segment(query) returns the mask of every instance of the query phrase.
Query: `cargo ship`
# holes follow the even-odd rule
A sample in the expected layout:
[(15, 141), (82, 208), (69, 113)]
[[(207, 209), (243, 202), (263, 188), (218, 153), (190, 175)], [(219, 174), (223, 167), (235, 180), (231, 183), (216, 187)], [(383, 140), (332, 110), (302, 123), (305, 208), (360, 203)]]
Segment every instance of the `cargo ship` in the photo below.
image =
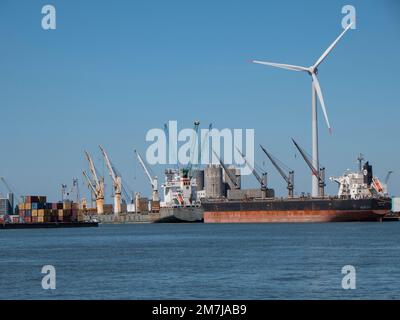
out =
[(328, 198), (319, 199), (318, 198), (306, 198), (278, 199), (274, 198), (268, 199), (257, 199), (246, 201), (232, 201), (228, 200), (210, 201), (203, 202), (205, 223), (247, 223), (286, 222), (334, 222), (357, 221), (381, 221), (390, 212), (391, 206), (391, 198), (367, 199), (350, 199)]
[(202, 222), (204, 212), (198, 195), (197, 190), (204, 188), (199, 186), (202, 184), (200, 177), (202, 170), (196, 170), (193, 175), (189, 175), (185, 170), (173, 169), (167, 169), (165, 172), (165, 183), (162, 185), (164, 201), (160, 202), (160, 212), (165, 217), (157, 222)]
[(317, 197), (303, 196), (297, 197), (293, 196), (285, 198), (266, 197), (232, 200), (227, 198), (215, 199), (207, 199), (202, 202), (205, 223), (246, 223), (295, 222), (335, 222), (358, 221), (382, 221), (391, 212), (392, 200), (385, 192), (385, 188), (378, 178), (372, 176), (372, 167), (367, 161), (358, 172), (347, 172), (342, 176), (336, 178), (332, 176), (331, 181), (338, 183), (339, 187), (338, 195), (331, 197), (327, 196)]

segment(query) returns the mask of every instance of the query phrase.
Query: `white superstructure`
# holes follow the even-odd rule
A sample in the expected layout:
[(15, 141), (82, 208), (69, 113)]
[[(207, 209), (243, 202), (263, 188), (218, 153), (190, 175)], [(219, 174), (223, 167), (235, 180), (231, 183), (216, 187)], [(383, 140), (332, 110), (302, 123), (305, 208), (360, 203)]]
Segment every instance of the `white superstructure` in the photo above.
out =
[(335, 182), (339, 184), (338, 197), (341, 198), (360, 199), (382, 197), (387, 195), (387, 187), (383, 185), (377, 177), (373, 177), (372, 172), (372, 166), (367, 162), (362, 166), (361, 164), (362, 158), (359, 158), (360, 164), (359, 170), (355, 172), (348, 170), (341, 176), (337, 177), (330, 177), (330, 180)]
[(165, 172), (165, 182), (162, 186), (164, 193), (164, 198), (160, 205), (162, 207), (190, 206), (194, 206), (197, 205), (197, 198), (196, 194), (197, 188), (196, 179), (187, 177), (183, 175), (181, 170), (177, 169), (166, 169)]

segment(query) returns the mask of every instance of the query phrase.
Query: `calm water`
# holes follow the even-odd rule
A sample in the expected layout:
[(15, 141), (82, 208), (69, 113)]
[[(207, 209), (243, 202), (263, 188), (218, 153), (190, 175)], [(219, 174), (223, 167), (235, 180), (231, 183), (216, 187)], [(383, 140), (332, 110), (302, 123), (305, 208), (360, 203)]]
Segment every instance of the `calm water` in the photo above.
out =
[[(163, 224), (103, 225), (98, 228), (39, 230), (0, 230), (0, 299), (225, 299), (333, 299), (340, 298), (361, 299), (400, 299), (400, 223), (389, 223), (276, 224), (213, 225), (201, 224)], [(357, 268), (357, 290), (341, 290), (341, 267), (350, 264)], [(57, 271), (57, 289), (48, 291), (41, 288), (41, 267), (49, 264), (55, 266)]]

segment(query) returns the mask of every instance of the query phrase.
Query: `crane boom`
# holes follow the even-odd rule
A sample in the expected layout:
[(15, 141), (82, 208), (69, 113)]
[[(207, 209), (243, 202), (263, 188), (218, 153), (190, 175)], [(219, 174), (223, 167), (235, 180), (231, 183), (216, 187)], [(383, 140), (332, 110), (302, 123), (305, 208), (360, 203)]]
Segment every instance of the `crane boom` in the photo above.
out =
[(13, 191), (7, 182), (4, 177), (0, 177), (0, 179), (3, 183), (7, 189), (9, 193), (10, 193), (14, 194), (16, 198), (21, 200), (22, 201), (23, 201), (23, 197), (18, 195), (15, 193)]
[(309, 167), (313, 175), (315, 175), (318, 179), (319, 181), (320, 177), (320, 176), (318, 172), (318, 169), (314, 167), (311, 161), (303, 149), (298, 145), (296, 141), (292, 138), (292, 140), (296, 147), (299, 151), (306, 163)]
[(86, 179), (88, 185), (94, 194), (97, 194), (96, 189), (93, 184), (93, 183), (90, 179), (86, 172), (87, 171), (82, 171), (83, 175)]
[(90, 155), (87, 151), (84, 151), (87, 159), (89, 163), (89, 168), (93, 178), (96, 185), (97, 187), (100, 184), (94, 164), (94, 163)]
[(318, 196), (323, 197), (324, 197), (325, 177), (325, 168), (315, 168), (312, 163), (310, 159), (307, 155), (305, 151), (299, 146), (293, 138), (292, 139), (292, 140), (296, 147), (311, 170), (313, 175), (317, 176), (318, 184)]
[(287, 183), (289, 182), (289, 178), (283, 170), (277, 163), (270, 153), (261, 145), (260, 146), (261, 148), (266, 155), (274, 166), (278, 172)]
[(117, 215), (122, 212), (121, 211), (121, 195), (123, 187), (122, 186), (122, 180), (120, 175), (116, 173), (106, 152), (100, 144), (99, 147), (105, 160), (107, 168), (108, 168), (110, 176), (113, 182), (114, 192), (114, 214)]
[(283, 169), (279, 166), (277, 162), (271, 154), (261, 145), (260, 146), (261, 148), (278, 172), (286, 182), (287, 184), (287, 188), (289, 192), (289, 197), (293, 197), (294, 183), (294, 171), (290, 170), (288, 174), (285, 173)]
[[(190, 149), (190, 158), (187, 165), (186, 166), (183, 170), (183, 175), (187, 177), (190, 177), (192, 174), (192, 170), (195, 151), (196, 146), (198, 150), (197, 139), (198, 135), (198, 131), (200, 123), (199, 121), (194, 121), (194, 126), (192, 139), (192, 143)], [(198, 156), (198, 151), (197, 154)]]
[(159, 201), (158, 190), (158, 180), (156, 176), (152, 177), (143, 159), (137, 150), (134, 150), (135, 154), (136, 154), (140, 164), (149, 180), (152, 187), (152, 200), (155, 201)]
[(255, 168), (251, 166), (251, 165), (246, 158), (242, 152), (237, 148), (236, 148), (238, 152), (242, 157), (244, 160), (246, 164), (252, 172), (252, 173), (258, 181), (260, 183), (261, 187), (262, 188), (266, 188), (266, 182), (258, 173), (255, 169)]
[(388, 184), (389, 179), (391, 175), (393, 172), (394, 171), (388, 171), (388, 172), (385, 178), (384, 183), (387, 184)]
[(221, 165), (224, 171), (227, 175), (230, 180), (236, 189), (239, 189), (239, 187), (236, 181), (235, 177), (233, 177), (231, 172), (228, 169), (224, 163), (218, 156), (214, 150), (212, 150), (213, 153), (216, 158), (217, 158)]
[(153, 179), (147, 167), (144, 162), (144, 161), (141, 156), (137, 150), (134, 150), (135, 153), (138, 159), (140, 164), (149, 180), (151, 185), (154, 187), (153, 184)]
[(110, 176), (115, 184), (117, 183), (117, 176), (112, 166), (108, 156), (104, 148), (100, 145), (99, 146), (99, 147), (105, 160)]
[(0, 178), (3, 183), (8, 191), (9, 193), (13, 193), (13, 192), (10, 187), (6, 181), (4, 177), (2, 177)]

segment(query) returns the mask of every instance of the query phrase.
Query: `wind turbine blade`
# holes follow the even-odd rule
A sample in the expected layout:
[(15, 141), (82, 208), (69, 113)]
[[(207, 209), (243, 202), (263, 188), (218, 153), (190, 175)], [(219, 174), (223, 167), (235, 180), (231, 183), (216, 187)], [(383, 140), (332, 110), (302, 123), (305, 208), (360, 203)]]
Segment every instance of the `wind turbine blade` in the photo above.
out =
[(328, 55), (336, 45), (338, 42), (351, 27), (352, 26), (354, 22), (353, 22), (349, 24), (345, 29), (338, 37), (325, 51), (317, 61), (314, 65), (314, 68), (317, 68)]
[(289, 70), (294, 71), (309, 71), (308, 68), (307, 68), (300, 66), (284, 64), (260, 61), (256, 60), (251, 61), (254, 63), (271, 66), (275, 67)]
[(332, 133), (332, 129), (330, 125), (326, 109), (322, 93), (319, 82), (317, 77), (313, 72), (312, 74), (313, 84), (317, 94), (320, 101), (321, 107), (324, 114), (325, 119), (330, 133)]

